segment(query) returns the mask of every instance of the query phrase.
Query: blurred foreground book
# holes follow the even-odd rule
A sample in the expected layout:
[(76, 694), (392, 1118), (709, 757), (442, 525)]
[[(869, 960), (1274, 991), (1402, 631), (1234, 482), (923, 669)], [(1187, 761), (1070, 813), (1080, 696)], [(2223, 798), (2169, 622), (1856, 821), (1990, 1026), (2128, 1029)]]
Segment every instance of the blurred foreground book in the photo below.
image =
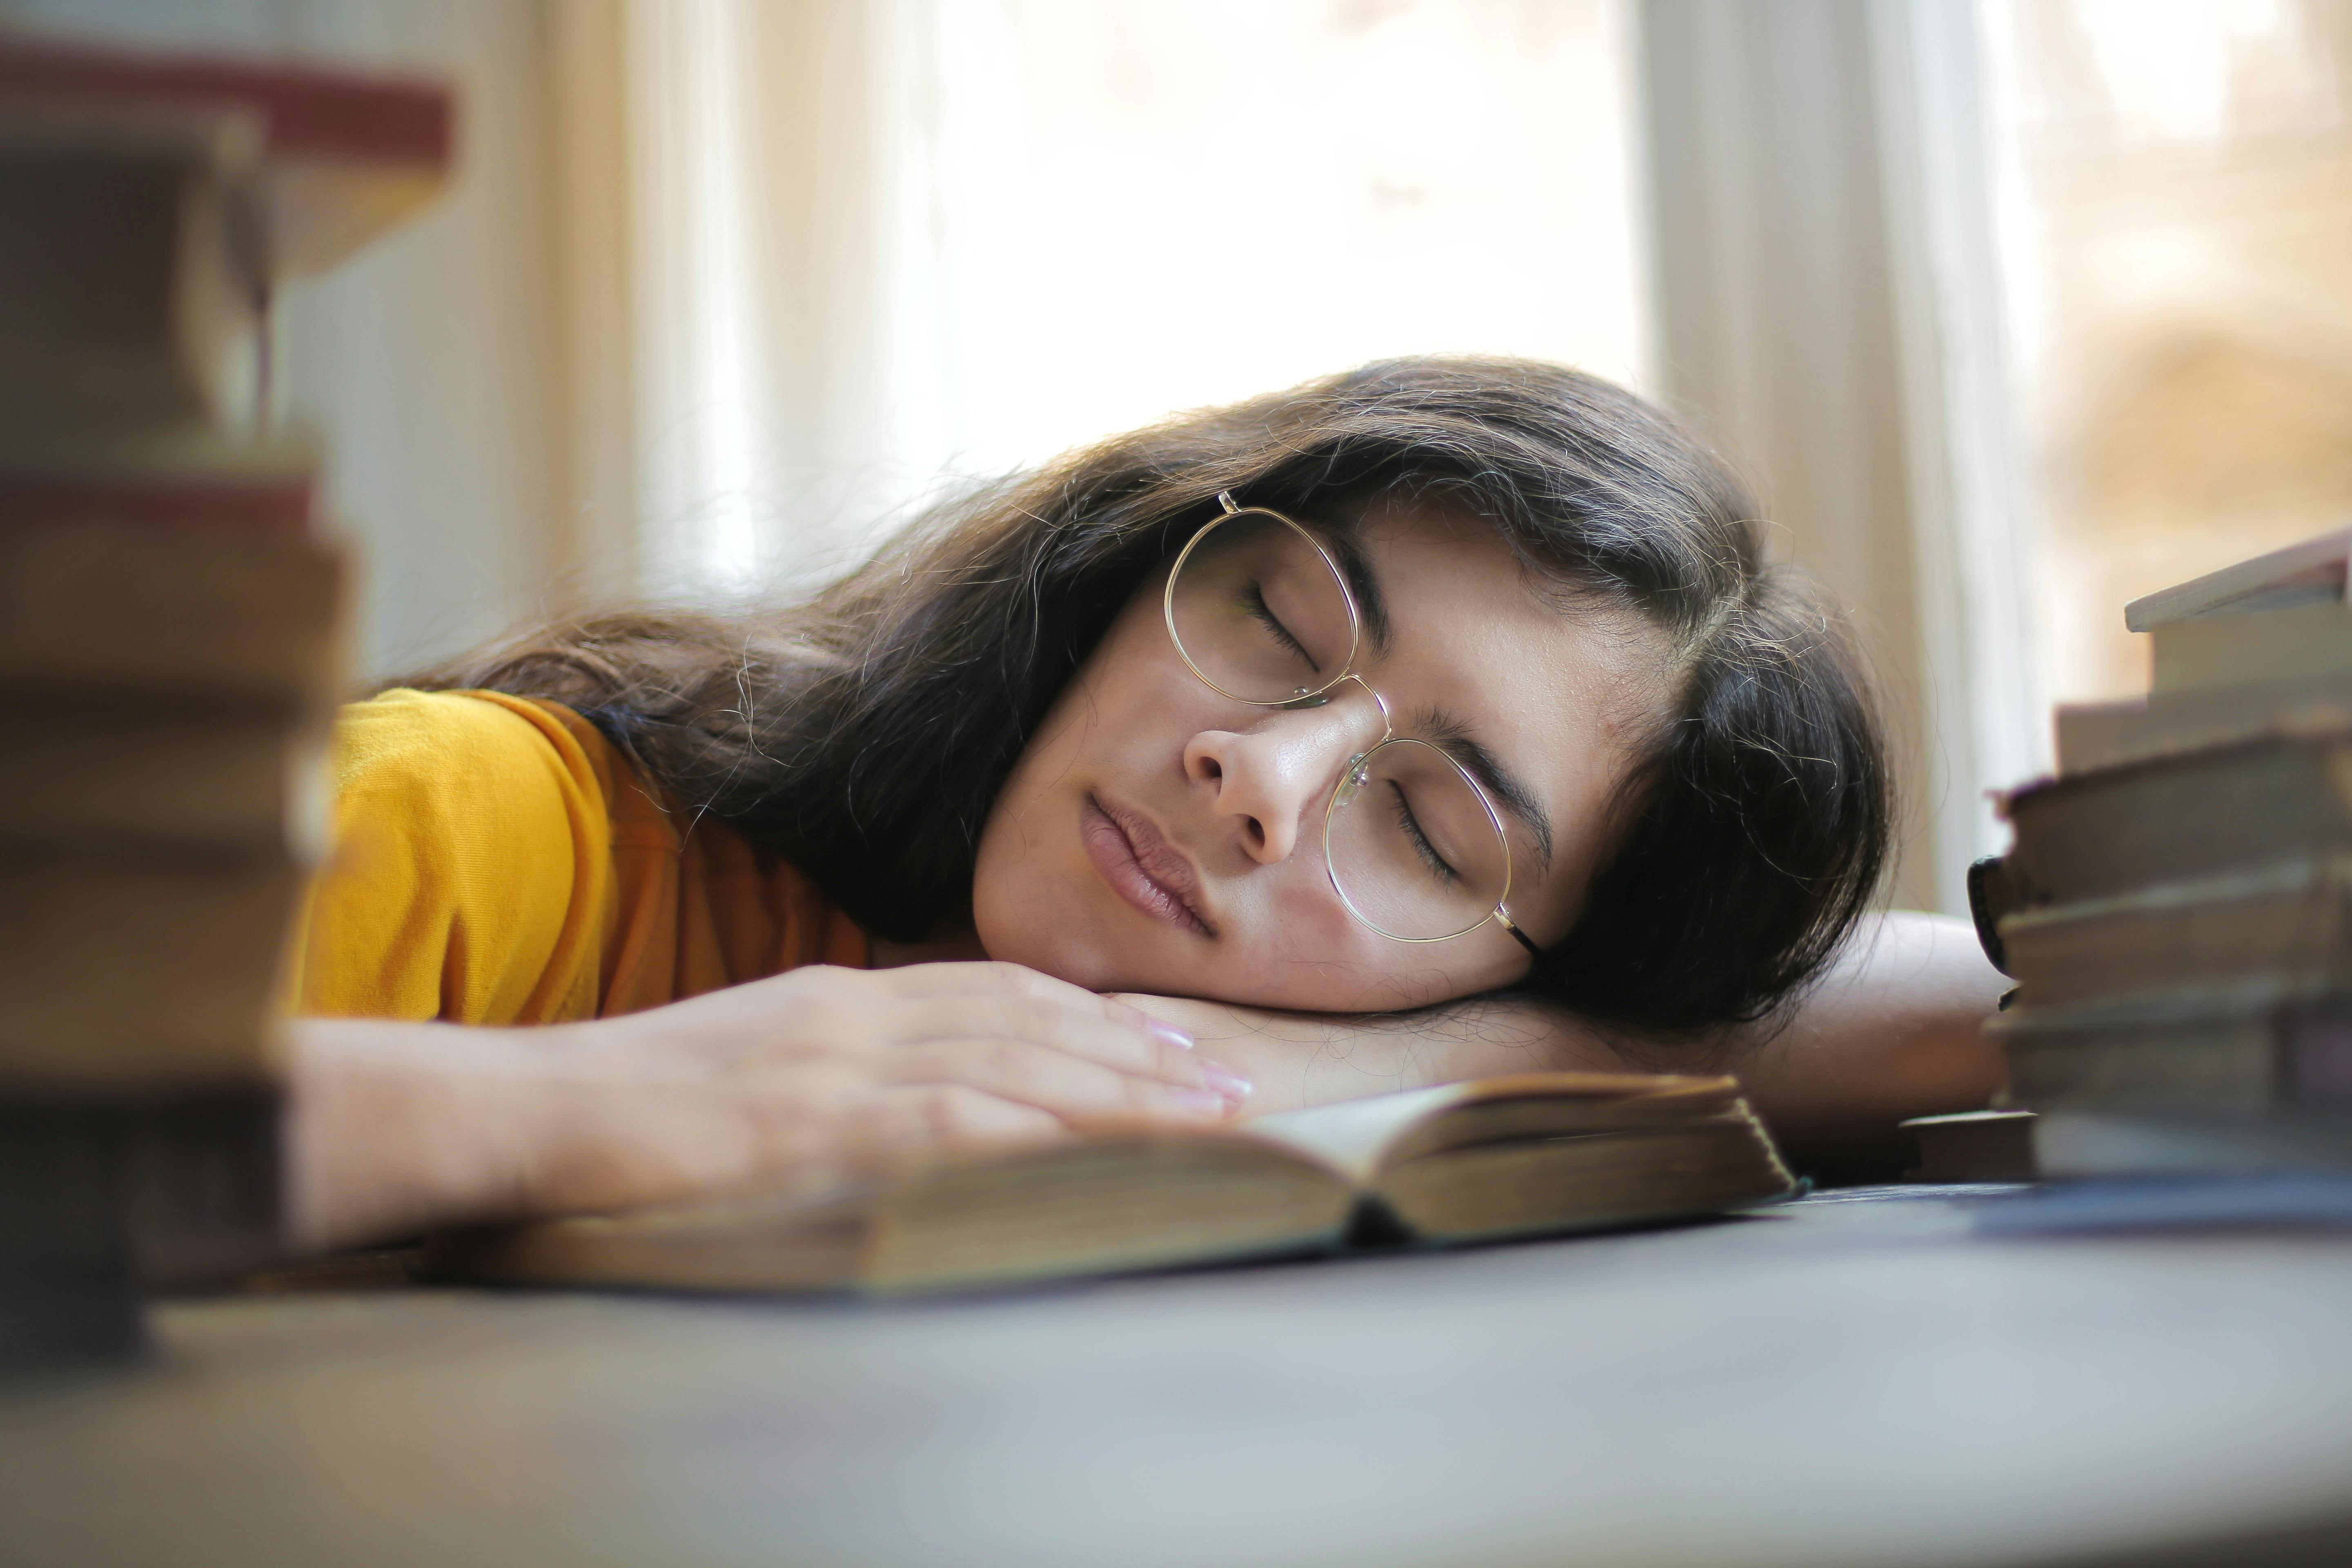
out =
[(1362, 1244), (1473, 1242), (1654, 1223), (1712, 1214), (1786, 1196), (1794, 1182), (1731, 1078), (1530, 1073), (1269, 1115), (1223, 1131), (1145, 1133), (1107, 1127), (1087, 1142), (976, 1161), (935, 1165), (845, 1193), (793, 1194), (441, 1236), (427, 1250), (427, 1268), (445, 1276), (533, 1282), (726, 1290), (929, 1291), (1338, 1250)]
[(0, 777), (0, 1354), (28, 1355), (121, 1342), (135, 1327), (135, 1289), (148, 1281), (229, 1271), (268, 1256), (280, 1244), (279, 1071), (269, 1022), (284, 943), (306, 870), (323, 845), (322, 739), (341, 688), (348, 570), (342, 548), (315, 524), (320, 461), (310, 442), (272, 426), (270, 304), (281, 282), (336, 259), (431, 198), (449, 168), (450, 101), (439, 87), (320, 69), (136, 53), (0, 35), (0, 721), (11, 737), (11, 765)]
[(1971, 886), (1994, 958), (2019, 984), (2013, 1005), (1987, 1026), (2007, 1053), (2011, 1103), (2036, 1111), (2035, 1147), (2044, 1174), (2085, 1175), (2352, 1169), (2352, 610), (2346, 599), (2350, 530), (2255, 559), (2133, 603), (2126, 622), (2155, 638), (2154, 679), (2147, 699), (2058, 710), (2058, 774), (2014, 791), (2003, 803), (2015, 839), (2004, 859), (1980, 868)]

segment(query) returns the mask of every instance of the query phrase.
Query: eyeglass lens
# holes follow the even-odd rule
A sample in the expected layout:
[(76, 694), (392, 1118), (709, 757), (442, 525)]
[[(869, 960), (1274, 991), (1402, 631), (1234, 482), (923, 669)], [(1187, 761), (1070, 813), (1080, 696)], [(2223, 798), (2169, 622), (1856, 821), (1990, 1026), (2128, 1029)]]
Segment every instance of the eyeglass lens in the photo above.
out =
[(1268, 511), (1244, 510), (1220, 520), (1187, 553), (1170, 598), (1171, 623), (1180, 647), (1202, 677), (1224, 694), (1251, 703), (1277, 704), (1321, 690), (1341, 677), (1355, 647), (1355, 622), (1349, 602), (1327, 561), (1309, 540), (1286, 520)]
[[(1339, 783), (1328, 814), (1325, 837), (1332, 880), (1359, 919), (1386, 936), (1433, 941), (1460, 934), (1483, 922), (1505, 895), (1508, 870), (1508, 848), (1475, 786), (1446, 752), (1423, 742), (1401, 738), (1375, 747)], [(1170, 587), (1171, 629), (1184, 658), (1210, 686), (1242, 701), (1273, 706), (1324, 691), (1347, 674), (1359, 633), (1352, 607), (1331, 562), (1300, 529), (1277, 514), (1252, 509), (1224, 517), (1193, 542)]]
[(1402, 738), (1379, 747), (1342, 779), (1327, 819), (1326, 846), (1333, 881), (1360, 918), (1383, 934), (1411, 940), (1436, 940), (1463, 933), (1483, 922), (1504, 896), (1507, 879), (1507, 847), (1479, 795), (1448, 755), (1426, 742)]

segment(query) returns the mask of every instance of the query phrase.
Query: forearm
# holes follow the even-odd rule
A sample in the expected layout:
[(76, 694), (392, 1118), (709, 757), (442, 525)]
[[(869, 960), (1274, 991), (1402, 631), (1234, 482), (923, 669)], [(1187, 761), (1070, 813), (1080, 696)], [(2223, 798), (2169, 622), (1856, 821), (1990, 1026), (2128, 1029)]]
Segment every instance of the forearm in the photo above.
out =
[(494, 1029), (425, 1023), (299, 1020), (288, 1026), (292, 1051), (289, 1138), (291, 1232), (304, 1247), (333, 1247), (455, 1224), (611, 1210), (747, 1192), (819, 1191), (905, 1161), (1063, 1138), (1108, 1117), (1181, 1126), (1216, 1125), (1230, 1116), (1239, 1086), (1205, 1053), (1079, 987), (1010, 965), (964, 963), (874, 973), (814, 965), (637, 1013), (553, 1026)]
[(1780, 1033), (1758, 1038), (1734, 1066), (1760, 1113), (1800, 1164), (1862, 1169), (1897, 1165), (1907, 1150), (1895, 1124), (1909, 1117), (1984, 1108), (2003, 1081), (2001, 1057), (1979, 1031), (2010, 983), (1986, 961), (1969, 922), (1947, 917), (1897, 911), (1864, 927)]
[(1999, 1058), (1978, 1032), (2007, 983), (1984, 959), (1966, 921), (1899, 911), (1867, 921), (1824, 978), (1779, 1026), (1746, 1027), (1699, 1044), (1604, 1035), (1559, 1007), (1530, 999), (1485, 998), (1412, 1015), (1368, 1016), (1286, 1015), (1192, 1000), (1138, 996), (1126, 999), (1193, 1030), (1202, 1047), (1256, 1079), (1260, 1089), (1252, 1111), (1364, 1096), (1472, 1077), (1536, 1069), (1733, 1071), (1741, 1077), (1757, 1109), (1802, 1164), (1881, 1160), (1897, 1146), (1895, 1124), (1910, 1116), (1982, 1107), (2001, 1080)]
[[(533, 1217), (655, 1202), (721, 1188), (756, 1168), (756, 1101), (710, 1093), (683, 1052), (673, 1068), (663, 1061), (664, 1010), (585, 1025), (499, 1028), (423, 1023), (306, 1019), (289, 1025), (293, 1047), (288, 1139), (289, 1228), (298, 1246), (320, 1249), (415, 1234), (440, 1226)], [(765, 1140), (793, 1152), (789, 1137)]]
[(432, 1226), (517, 1214), (549, 1125), (546, 1089), (515, 1032), (416, 1023), (304, 1019), (289, 1024), (291, 1062), (287, 1137), (289, 1226), (297, 1245), (314, 1249), (417, 1233)]
[(1192, 998), (1124, 994), (1118, 998), (1191, 1031), (1202, 1052), (1247, 1076), (1256, 1087), (1244, 1111), (1254, 1115), (1476, 1078), (1549, 1070), (1633, 1071), (1656, 1069), (1630, 1061), (1572, 1015), (1550, 1004), (1513, 997), (1478, 997), (1409, 1013), (1369, 1015), (1285, 1013)]

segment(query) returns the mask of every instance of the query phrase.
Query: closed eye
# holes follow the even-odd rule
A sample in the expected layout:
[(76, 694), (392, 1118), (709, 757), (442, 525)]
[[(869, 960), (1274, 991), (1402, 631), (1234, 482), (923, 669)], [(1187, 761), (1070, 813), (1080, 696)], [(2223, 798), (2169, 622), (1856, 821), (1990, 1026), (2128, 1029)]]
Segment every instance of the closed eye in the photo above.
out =
[(1437, 850), (1422, 827), (1401, 784), (1390, 780), (1395, 813), (1400, 826), (1416, 855), (1441, 882), (1449, 885), (1460, 880), (1460, 874)]
[(1319, 664), (1274, 612), (1265, 597), (1261, 584), (1252, 583), (1247, 591), (1249, 611), (1284, 647), (1295, 653), (1309, 666), (1319, 669)]

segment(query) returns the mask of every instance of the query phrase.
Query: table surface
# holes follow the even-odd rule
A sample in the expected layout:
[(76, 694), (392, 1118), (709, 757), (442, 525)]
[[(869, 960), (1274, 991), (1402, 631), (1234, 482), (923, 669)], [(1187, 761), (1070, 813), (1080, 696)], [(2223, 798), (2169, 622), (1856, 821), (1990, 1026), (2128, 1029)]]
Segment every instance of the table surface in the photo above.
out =
[(2320, 1227), (2116, 1236), (1983, 1235), (1979, 1216), (2000, 1198), (1939, 1189), (1826, 1194), (1760, 1215), (1670, 1231), (1113, 1281), (996, 1298), (882, 1304), (425, 1289), (187, 1300), (155, 1309), (156, 1355), (142, 1367), (55, 1376), (0, 1392), (0, 1557), (12, 1564), (492, 1564), (1190, 1565), (1844, 1564), (2166, 1562), (2150, 1542), (2207, 1542), (2181, 1561), (2352, 1562), (2352, 1230)]

